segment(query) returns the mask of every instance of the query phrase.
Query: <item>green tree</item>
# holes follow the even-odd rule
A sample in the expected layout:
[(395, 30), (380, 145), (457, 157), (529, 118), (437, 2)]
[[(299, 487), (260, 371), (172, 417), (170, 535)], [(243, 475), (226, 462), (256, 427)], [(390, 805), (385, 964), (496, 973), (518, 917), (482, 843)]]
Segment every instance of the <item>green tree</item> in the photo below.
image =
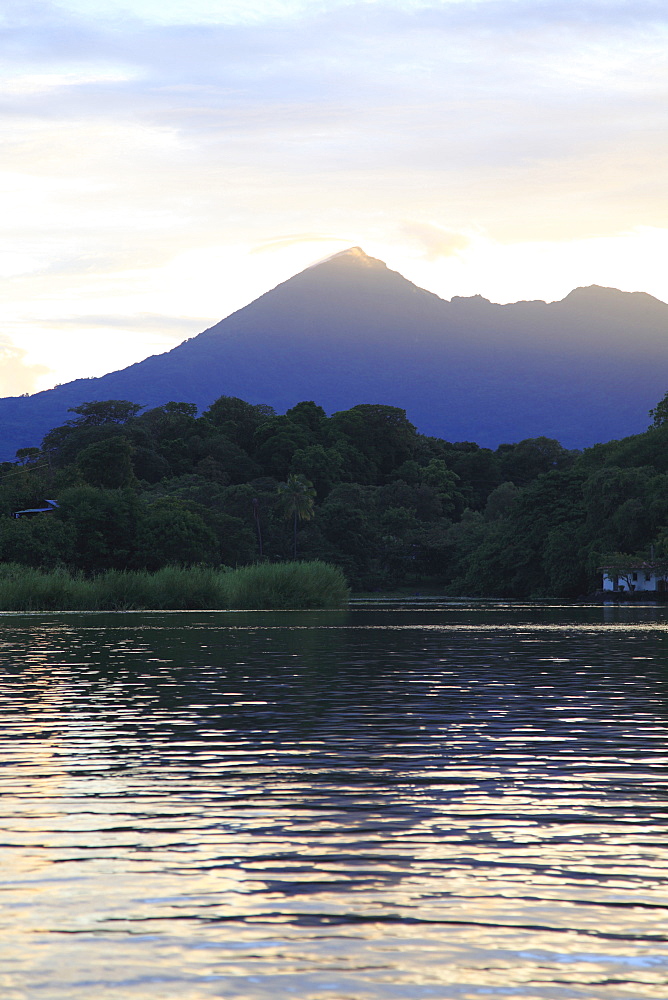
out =
[(613, 466), (606, 466), (591, 473), (585, 481), (583, 491), (590, 539), (599, 551), (638, 551), (650, 543), (657, 532), (668, 520), (668, 474), (656, 475), (653, 467), (620, 468)]
[(664, 396), (655, 407), (649, 410), (649, 415), (653, 421), (651, 427), (656, 428), (668, 424), (668, 392)]
[(190, 473), (196, 463), (205, 453), (202, 447), (202, 423), (197, 420), (197, 404), (171, 401), (161, 406), (147, 410), (130, 423), (127, 429), (133, 448), (132, 460), (135, 472), (140, 479), (153, 483), (176, 474)]
[(206, 525), (202, 517), (174, 498), (164, 497), (147, 506), (139, 518), (134, 564), (150, 570), (155, 570), (168, 564), (191, 565), (198, 563), (218, 564), (220, 560), (218, 540), (213, 530)]
[(380, 534), (380, 558), (386, 584), (392, 586), (398, 585), (414, 568), (418, 555), (422, 526), (412, 511), (405, 507), (388, 507), (378, 516), (378, 526)]
[(445, 462), (439, 459), (432, 459), (423, 472), (423, 482), (434, 490), (441, 504), (443, 513), (450, 518), (456, 513), (460, 515), (464, 507), (464, 499), (460, 487), (460, 476), (447, 468)]
[(460, 488), (465, 494), (466, 506), (476, 510), (483, 510), (489, 494), (502, 482), (499, 469), (499, 458), (493, 451), (466, 443), (457, 444), (443, 456), (449, 468), (460, 477)]
[(312, 401), (304, 401), (297, 404), (293, 407), (287, 410), (285, 416), (295, 423), (300, 424), (316, 435), (319, 439), (325, 433), (325, 429), (327, 422), (327, 417), (323, 408)]
[(326, 448), (319, 444), (315, 444), (295, 451), (291, 458), (290, 473), (304, 475), (313, 483), (319, 498), (325, 497), (336, 484), (341, 481), (343, 466), (343, 459), (340, 452), (333, 448)]
[(545, 579), (544, 590), (550, 595), (568, 595), (574, 597), (586, 594), (593, 589), (593, 582), (590, 576), (587, 560), (583, 559), (583, 554), (588, 552), (587, 543), (586, 526), (580, 521), (567, 521), (548, 531), (542, 546), (542, 563)]
[[(250, 457), (246, 451), (223, 433), (214, 433), (209, 437), (203, 438), (202, 449), (203, 456), (197, 464), (198, 471), (207, 469), (207, 459), (209, 469), (218, 468), (219, 474), (215, 477), (222, 481), (233, 484), (247, 482), (259, 476), (262, 471), (260, 465)], [(212, 466), (212, 462), (216, 462), (216, 466)]]
[(520, 492), (513, 482), (506, 481), (502, 483), (489, 493), (484, 510), (484, 515), (486, 520), (491, 521), (507, 515), (512, 505), (516, 500)]
[(104, 489), (87, 485), (73, 487), (63, 490), (58, 496), (59, 507), (56, 512), (45, 516), (61, 519), (73, 530), (75, 540), (72, 552), (72, 565), (88, 572), (96, 572), (111, 568), (125, 568), (130, 562), (135, 551), (138, 510), (137, 494), (131, 489)]
[(330, 428), (337, 437), (342, 437), (353, 445), (373, 467), (376, 474), (382, 477), (389, 476), (397, 466), (412, 458), (417, 447), (418, 438), (416, 429), (407, 419), (405, 410), (381, 404), (360, 404), (348, 410), (335, 413), (330, 420)]
[(152, 484), (170, 476), (171, 470), (169, 463), (165, 457), (157, 452), (154, 448), (141, 445), (134, 447), (132, 454), (132, 464), (135, 475), (146, 484)]
[(44, 436), (42, 443), (42, 451), (52, 468), (64, 468), (74, 464), (79, 453), (90, 445), (116, 438), (129, 438), (127, 426), (112, 422), (93, 424), (73, 422), (53, 429)]
[(94, 443), (81, 450), (77, 457), (76, 464), (83, 478), (89, 485), (110, 488), (121, 488), (136, 484), (132, 459), (132, 446), (125, 436), (116, 436), (104, 441)]
[[(550, 577), (546, 570), (546, 559), (555, 564), (557, 540), (576, 536), (580, 543), (579, 547), (569, 546), (569, 554), (574, 564), (569, 578), (573, 589), (566, 596), (576, 596), (589, 588), (581, 586), (589, 553), (584, 545), (585, 506), (582, 496), (582, 477), (569, 470), (565, 472), (553, 471), (540, 476), (521, 490), (508, 506), (504, 515), (491, 520), (481, 519), (482, 532), (469, 555), (465, 573), (460, 580), (461, 592), (483, 596), (500, 596), (520, 598), (550, 596)], [(565, 579), (565, 574), (555, 569), (554, 578)], [(551, 537), (551, 551), (545, 551)]]
[(320, 558), (340, 567), (356, 589), (369, 589), (382, 585), (381, 557), (383, 548), (376, 503), (378, 488), (352, 483), (338, 484), (318, 509), (318, 517), (304, 534), (315, 537), (316, 546), (308, 546), (308, 558)]
[(252, 448), (254, 432), (260, 425), (275, 415), (274, 409), (270, 406), (263, 404), (250, 404), (236, 397), (221, 396), (202, 415), (202, 421), (211, 424), (228, 437), (235, 444), (248, 451)]
[(20, 448), (16, 451), (16, 457), (22, 465), (28, 465), (36, 461), (41, 455), (41, 450), (36, 447), (26, 447)]
[(64, 522), (49, 514), (20, 519), (4, 518), (0, 519), (0, 559), (4, 562), (13, 562), (44, 569), (52, 569), (59, 565), (66, 565), (72, 562), (75, 544), (75, 531), (73, 526)]
[(135, 417), (144, 408), (141, 404), (137, 404), (126, 400), (106, 400), (85, 402), (75, 407), (68, 408), (68, 412), (77, 414), (76, 418), (67, 422), (70, 426), (98, 426), (109, 423), (122, 424)]
[(312, 483), (302, 474), (288, 476), (287, 481), (278, 485), (278, 493), (285, 517), (293, 520), (293, 558), (297, 559), (297, 531), (298, 521), (309, 520), (313, 517), (314, 509), (314, 501), (316, 493)]
[(170, 401), (161, 407), (164, 413), (170, 416), (183, 416), (192, 419), (196, 419), (198, 409), (197, 404), (193, 403)]
[(293, 422), (285, 416), (276, 416), (260, 425), (255, 433), (253, 446), (255, 458), (262, 466), (266, 474), (279, 478), (288, 475), (293, 455), (298, 450), (306, 448), (311, 443), (312, 435), (308, 428), (302, 424)]
[(538, 476), (553, 470), (563, 470), (572, 467), (576, 453), (566, 450), (557, 440), (543, 437), (525, 439), (514, 445), (501, 445), (497, 450), (502, 478), (518, 485), (528, 484)]
[[(246, 520), (231, 511), (231, 505), (227, 489), (221, 482), (208, 480), (203, 475), (191, 474), (163, 481), (152, 489), (150, 495), (144, 494), (150, 506), (165, 498), (182, 506), (198, 515), (217, 537), (221, 561), (227, 565), (242, 565), (253, 561), (257, 554), (255, 536), (247, 516)], [(204, 562), (214, 558), (210, 552)]]
[(254, 541), (249, 560), (262, 556), (274, 557), (284, 552), (285, 525), (280, 504), (280, 497), (277, 491), (278, 482), (269, 478), (261, 478), (246, 483), (229, 485), (223, 489), (223, 509), (226, 514), (239, 520), (253, 532)]

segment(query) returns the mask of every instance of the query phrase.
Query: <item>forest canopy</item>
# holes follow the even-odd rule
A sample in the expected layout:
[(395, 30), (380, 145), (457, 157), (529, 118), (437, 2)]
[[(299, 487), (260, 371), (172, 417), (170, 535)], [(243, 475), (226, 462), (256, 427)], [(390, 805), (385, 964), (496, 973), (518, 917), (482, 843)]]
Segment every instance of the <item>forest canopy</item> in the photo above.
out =
[[(40, 446), (27, 442), (14, 461), (0, 464), (0, 560), (45, 569), (64, 567), (93, 574), (109, 569), (158, 569), (167, 565), (239, 566), (297, 558), (321, 560), (341, 567), (354, 590), (431, 586), (445, 593), (522, 598), (546, 596), (577, 597), (600, 587), (599, 568), (609, 553), (668, 555), (668, 394), (651, 413), (654, 421), (645, 433), (578, 451), (565, 450), (556, 440), (540, 436), (489, 450), (471, 442), (452, 442), (419, 434), (400, 408), (365, 403), (329, 416), (313, 401), (303, 401), (279, 416), (270, 408), (223, 395), (199, 416), (195, 404), (174, 401), (150, 410), (127, 400), (90, 401), (74, 408), (72, 419), (48, 432)], [(41, 505), (47, 497), (59, 503), (54, 513), (13, 518), (13, 512)]]

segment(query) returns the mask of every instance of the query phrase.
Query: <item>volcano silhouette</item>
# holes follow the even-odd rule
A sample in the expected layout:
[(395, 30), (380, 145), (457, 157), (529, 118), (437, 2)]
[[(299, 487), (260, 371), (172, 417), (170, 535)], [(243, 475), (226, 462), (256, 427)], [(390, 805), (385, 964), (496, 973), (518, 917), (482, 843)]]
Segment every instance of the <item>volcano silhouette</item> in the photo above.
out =
[(568, 447), (579, 447), (642, 431), (649, 424), (648, 411), (668, 391), (668, 306), (648, 294), (592, 286), (575, 290), (560, 302), (529, 301), (499, 306), (479, 296), (444, 299), (418, 287), (356, 246), (311, 266), (208, 329), (171, 350), (100, 378), (77, 380), (34, 395), (0, 399), (0, 426), (4, 459), (13, 459), (16, 448), (38, 444), (46, 431), (70, 418), (67, 408), (88, 400), (126, 399), (151, 407), (173, 400), (193, 402), (203, 409), (221, 395), (237, 396), (252, 403), (268, 403), (280, 412), (303, 400), (314, 400), (330, 413), (361, 403), (382, 403), (403, 408), (420, 432), (454, 441), (473, 441), (489, 447), (543, 435), (556, 438)]

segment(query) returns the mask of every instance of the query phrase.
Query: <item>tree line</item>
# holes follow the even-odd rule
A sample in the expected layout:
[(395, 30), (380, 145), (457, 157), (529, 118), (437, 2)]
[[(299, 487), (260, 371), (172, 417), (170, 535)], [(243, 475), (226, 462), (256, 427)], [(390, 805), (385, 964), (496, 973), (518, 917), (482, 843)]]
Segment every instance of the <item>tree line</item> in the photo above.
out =
[[(554, 438), (538, 437), (488, 450), (472, 442), (452, 442), (419, 434), (401, 409), (381, 404), (362, 404), (329, 416), (314, 402), (305, 400), (279, 416), (271, 407), (222, 396), (199, 416), (195, 404), (174, 401), (150, 410), (125, 400), (91, 401), (72, 408), (73, 418), (46, 434), (40, 446), (20, 448), (14, 461), (0, 464), (0, 560), (45, 569), (64, 567), (92, 574), (122, 568), (156, 570), (167, 565), (239, 566), (298, 558), (322, 560), (340, 567), (355, 590), (434, 587), (445, 593), (522, 598), (545, 596), (574, 597), (592, 592), (601, 583), (597, 568), (613, 553), (668, 555), (668, 394), (651, 413), (654, 421), (645, 433), (578, 451), (566, 450)], [(55, 513), (15, 519), (9, 515), (46, 498), (58, 500)]]

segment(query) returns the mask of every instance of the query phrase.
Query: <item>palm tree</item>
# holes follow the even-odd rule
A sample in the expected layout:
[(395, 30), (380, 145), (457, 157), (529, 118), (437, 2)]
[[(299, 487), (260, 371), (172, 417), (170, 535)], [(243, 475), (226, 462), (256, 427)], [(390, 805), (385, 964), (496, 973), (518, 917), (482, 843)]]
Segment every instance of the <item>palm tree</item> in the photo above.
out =
[(312, 483), (302, 474), (292, 474), (288, 476), (287, 481), (278, 485), (278, 491), (281, 505), (287, 518), (293, 518), (293, 559), (297, 558), (297, 529), (298, 521), (311, 519), (314, 512), (314, 500), (316, 493)]
[(252, 502), (253, 510), (253, 515), (256, 527), (258, 537), (259, 553), (261, 560), (263, 556), (263, 547), (261, 526), (260, 515), (259, 502), (258, 498), (253, 498)]

